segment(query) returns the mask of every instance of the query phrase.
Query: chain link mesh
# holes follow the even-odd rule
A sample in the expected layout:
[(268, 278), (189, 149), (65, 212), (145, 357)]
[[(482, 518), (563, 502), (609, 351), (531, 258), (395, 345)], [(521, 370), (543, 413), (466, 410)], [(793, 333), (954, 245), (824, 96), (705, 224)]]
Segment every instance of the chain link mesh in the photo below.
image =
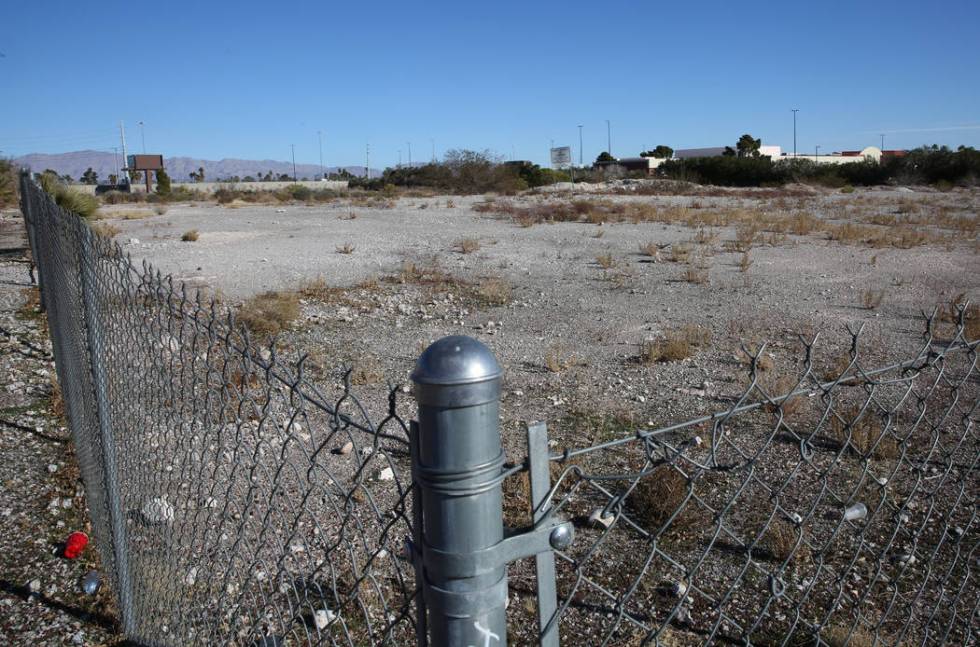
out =
[(403, 558), (404, 537), (410, 534), (411, 489), (401, 476), (410, 473), (407, 427), (396, 412), (395, 389), (391, 391), (388, 414), (375, 425), (351, 391), (349, 377), (332, 397), (306, 377), (303, 359), (290, 363), (277, 356), (274, 348), (259, 347), (212, 301), (189, 295), (147, 265), (138, 268), (115, 244), (94, 234), (82, 219), (60, 208), (26, 176), (22, 181), (23, 209), (38, 266), (60, 381), (90, 507), (94, 537), (119, 603), (126, 635), (142, 643), (166, 645), (404, 644), (415, 641), (415, 582), (412, 564)]
[[(96, 236), (81, 218), (64, 211), (24, 175), (21, 199), (48, 315), (58, 374), (83, 475), (96, 541), (130, 636), (148, 644), (334, 645), (407, 644), (416, 641), (417, 587), (412, 565), (403, 555), (403, 538), (412, 534), (412, 494), (409, 437), (392, 388), (386, 415), (375, 425), (345, 379), (340, 389), (324, 389), (306, 375), (303, 358), (293, 363), (254, 343), (217, 303), (185, 292), (146, 264), (139, 268), (114, 244)], [(977, 557), (977, 341), (968, 338), (965, 306), (952, 313), (927, 316), (924, 340), (910, 360), (873, 370), (863, 364), (859, 331), (852, 332), (849, 358), (830, 376), (814, 368), (815, 338), (801, 340), (801, 372), (792, 384), (774, 386), (763, 377), (764, 347), (748, 354), (748, 383), (726, 411), (658, 429), (641, 429), (588, 446), (572, 446), (553, 456), (549, 516), (573, 519), (578, 535), (569, 549), (556, 552), (559, 602), (555, 617), (564, 645), (851, 645), (972, 644), (980, 602), (973, 570)], [(512, 592), (532, 600), (526, 562), (511, 568)], [(527, 607), (511, 604), (510, 621), (536, 628)], [(517, 465), (504, 471), (505, 484), (527, 478)]]
[(785, 393), (772, 392), (761, 378), (764, 347), (748, 355), (748, 384), (729, 409), (710, 416), (585, 447), (568, 449), (552, 457), (551, 514), (575, 520), (579, 530), (571, 548), (558, 554), (559, 609), (555, 617), (564, 645), (701, 644), (804, 645), (973, 645), (979, 600), (976, 580), (978, 413), (977, 341), (966, 339), (966, 307), (960, 307), (950, 323), (935, 313), (926, 317), (925, 341), (911, 360), (875, 370), (864, 369), (858, 349), (861, 331), (853, 331), (850, 357), (835, 375), (819, 375), (813, 362), (816, 339), (801, 340), (804, 370)]

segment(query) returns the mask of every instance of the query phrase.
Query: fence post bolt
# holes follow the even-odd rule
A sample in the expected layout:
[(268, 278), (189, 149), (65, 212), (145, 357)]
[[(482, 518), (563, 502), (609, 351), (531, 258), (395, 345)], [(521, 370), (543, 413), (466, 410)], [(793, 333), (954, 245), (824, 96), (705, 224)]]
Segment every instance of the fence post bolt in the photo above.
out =
[(503, 541), (501, 473), (504, 459), (499, 429), (499, 400), (502, 371), (492, 352), (479, 341), (465, 336), (449, 336), (436, 341), (419, 356), (412, 378), (418, 407), (418, 450), (415, 471), (422, 498), (423, 522), (420, 550), (423, 567), (422, 586), (426, 603), (431, 644), (450, 647), (494, 647), (506, 645), (506, 562), (491, 561), (480, 564), (478, 558)]

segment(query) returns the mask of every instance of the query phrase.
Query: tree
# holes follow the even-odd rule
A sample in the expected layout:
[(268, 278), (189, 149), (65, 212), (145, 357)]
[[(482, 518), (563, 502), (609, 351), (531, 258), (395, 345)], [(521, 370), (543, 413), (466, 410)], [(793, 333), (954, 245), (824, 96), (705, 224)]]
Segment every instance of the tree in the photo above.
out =
[(604, 151), (597, 156), (596, 161), (597, 164), (602, 163), (607, 163), (619, 161), (608, 152)]
[(83, 184), (93, 185), (98, 183), (98, 174), (94, 171), (92, 167), (90, 167), (81, 175), (80, 180)]
[(651, 157), (661, 159), (670, 159), (673, 155), (674, 151), (671, 147), (664, 145), (657, 145), (654, 149), (641, 153), (641, 157)]
[(722, 154), (724, 156), (728, 157), (732, 157), (736, 156), (736, 152), (735, 149), (730, 146), (726, 146)]
[(757, 157), (760, 155), (761, 139), (755, 139), (749, 134), (743, 134), (737, 143), (736, 146), (738, 157)]
[(132, 169), (126, 169), (129, 175), (130, 181), (134, 183), (138, 183), (142, 181), (143, 177), (143, 172), (138, 170)]
[(110, 174), (108, 177), (109, 183), (112, 185), (116, 185), (118, 182), (118, 175), (114, 174)]
[(171, 179), (164, 169), (160, 169), (156, 171), (156, 192), (161, 195), (167, 195), (171, 193)]
[(203, 167), (199, 167), (199, 168), (196, 172), (192, 172), (188, 175), (193, 181), (198, 182), (204, 182), (205, 177), (205, 173)]

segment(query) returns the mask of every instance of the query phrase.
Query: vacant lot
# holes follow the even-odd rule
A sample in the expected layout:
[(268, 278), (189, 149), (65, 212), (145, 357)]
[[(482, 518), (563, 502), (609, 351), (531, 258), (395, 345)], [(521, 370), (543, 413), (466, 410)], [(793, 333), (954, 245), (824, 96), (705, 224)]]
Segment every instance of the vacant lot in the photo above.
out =
[[(286, 359), (305, 352), (304, 374), (340, 396), (344, 372), (375, 423), (385, 416), (389, 383), (404, 383), (416, 356), (429, 342), (449, 333), (480, 337), (497, 353), (506, 371), (502, 415), (508, 459), (523, 460), (521, 421), (547, 420), (555, 453), (578, 450), (730, 408), (744, 395), (749, 401), (791, 391), (806, 372), (805, 394), (736, 417), (719, 426), (701, 425), (557, 462), (555, 500), (577, 525), (578, 538), (559, 566), (559, 596), (570, 603), (561, 620), (566, 644), (627, 644), (666, 624), (666, 644), (695, 644), (710, 636), (780, 645), (805, 623), (847, 636), (851, 628), (889, 639), (900, 636), (915, 613), (912, 639), (934, 608), (961, 633), (975, 591), (960, 555), (970, 554), (976, 535), (969, 506), (959, 504), (974, 480), (976, 379), (967, 353), (917, 377), (895, 370), (867, 391), (859, 371), (914, 357), (924, 328), (920, 311), (942, 307), (933, 332), (948, 340), (953, 307), (980, 296), (976, 233), (978, 195), (971, 192), (862, 191), (843, 193), (805, 189), (730, 191), (631, 183), (573, 196), (348, 198), (320, 206), (171, 205), (166, 213), (108, 207), (104, 231), (117, 237), (127, 251), (232, 305), (256, 338), (275, 336)], [(284, 437), (328, 445), (339, 454), (316, 459), (341, 474), (351, 466), (325, 420), (309, 420), (309, 433), (286, 423)], [(512, 570), (515, 644), (527, 638), (534, 585), (523, 565)], [(527, 486), (516, 476), (504, 482), (508, 524), (526, 523)], [(843, 510), (857, 501), (868, 508), (866, 523), (842, 520)], [(412, 417), (412, 399), (401, 397), (395, 407), (403, 420)], [(865, 324), (854, 367), (850, 333)], [(261, 398), (261, 388), (239, 375), (239, 388)], [(379, 500), (390, 506), (392, 493), (376, 482)], [(407, 470), (403, 456), (390, 452), (400, 474)], [(604, 506), (617, 518), (603, 530)], [(976, 337), (976, 311), (970, 311), (969, 334)], [(816, 386), (820, 381), (839, 382), (831, 391)], [(747, 392), (753, 370), (760, 389)]]

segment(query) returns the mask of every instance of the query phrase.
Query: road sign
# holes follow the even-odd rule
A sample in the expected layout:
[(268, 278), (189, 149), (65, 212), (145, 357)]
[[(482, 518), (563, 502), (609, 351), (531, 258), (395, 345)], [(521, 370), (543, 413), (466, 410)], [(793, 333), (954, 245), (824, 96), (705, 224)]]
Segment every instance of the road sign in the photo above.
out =
[(551, 158), (551, 166), (558, 168), (563, 168), (571, 166), (571, 147), (567, 146), (550, 148)]

